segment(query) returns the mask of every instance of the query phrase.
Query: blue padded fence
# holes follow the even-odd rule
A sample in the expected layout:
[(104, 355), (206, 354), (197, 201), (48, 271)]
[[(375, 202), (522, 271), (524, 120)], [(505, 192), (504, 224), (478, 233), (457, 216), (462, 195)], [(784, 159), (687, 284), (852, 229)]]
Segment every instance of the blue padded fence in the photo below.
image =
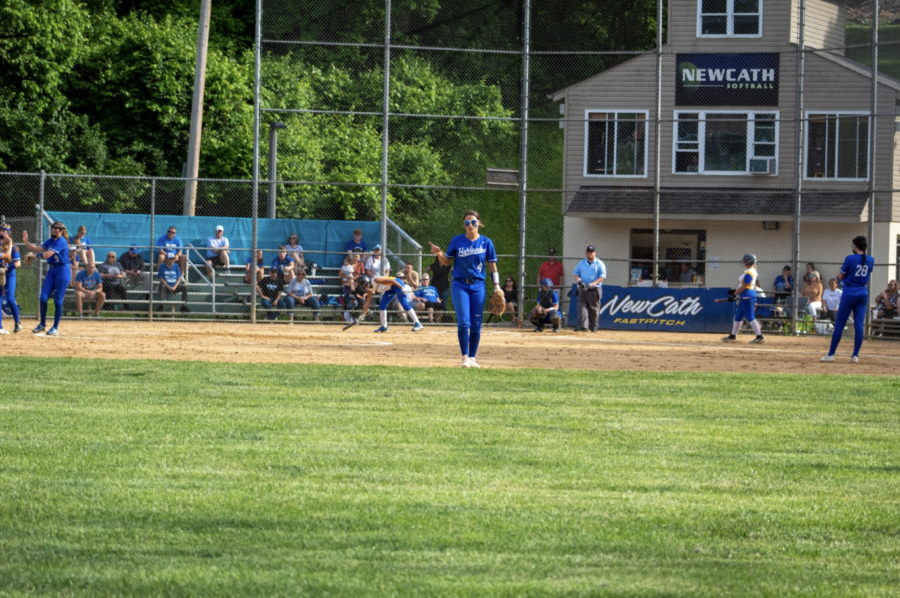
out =
[[(93, 245), (97, 262), (103, 261), (110, 247), (119, 255), (131, 244), (142, 246), (141, 253), (146, 261), (150, 258), (151, 237), (154, 245), (170, 226), (175, 226), (184, 245), (205, 248), (209, 237), (214, 236), (216, 226), (221, 225), (231, 247), (252, 248), (252, 219), (248, 218), (156, 215), (155, 230), (150, 233), (150, 215), (68, 212), (48, 212), (51, 218), (65, 223), (70, 235), (74, 236), (79, 226), (85, 226)], [(340, 267), (343, 261), (342, 253), (356, 228), (363, 230), (363, 240), (367, 242), (370, 250), (380, 241), (380, 222), (268, 219), (258, 219), (258, 248), (266, 250), (273, 250), (286, 243), (291, 234), (297, 234), (307, 262), (313, 261), (325, 267)], [(231, 264), (244, 266), (250, 258), (250, 250), (231, 251)], [(266, 264), (275, 257), (272, 253), (266, 252)], [(49, 232), (45, 221), (45, 239)], [(197, 255), (191, 255), (192, 261), (198, 261)]]

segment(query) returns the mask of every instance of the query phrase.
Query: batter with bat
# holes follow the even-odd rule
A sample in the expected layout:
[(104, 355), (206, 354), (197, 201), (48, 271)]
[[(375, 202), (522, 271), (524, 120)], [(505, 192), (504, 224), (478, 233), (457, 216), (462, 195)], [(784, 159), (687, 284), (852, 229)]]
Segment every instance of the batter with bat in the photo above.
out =
[[(387, 309), (391, 302), (396, 298), (402, 308), (411, 318), (414, 324), (411, 332), (418, 332), (424, 328), (418, 319), (414, 309), (410, 305), (407, 299), (404, 280), (398, 277), (376, 277), (372, 278), (364, 274), (357, 278), (357, 288), (365, 289), (366, 297), (359, 320), (364, 319), (368, 312), (371, 301), (378, 285), (388, 287), (383, 293), (379, 305), (379, 310), (381, 325), (375, 332), (382, 333), (388, 332)], [(350, 325), (344, 327), (345, 331)]]
[(466, 232), (451, 239), (446, 252), (439, 247), (430, 242), (431, 251), (443, 266), (453, 265), (452, 273), (453, 281), (451, 290), (453, 304), (457, 317), (458, 338), (462, 357), (461, 368), (481, 368), (476, 359), (477, 351), (479, 346), (485, 301), (485, 285), (486, 271), (490, 271), (494, 287), (494, 293), (491, 299), (491, 310), (498, 309), (502, 315), (506, 302), (501, 286), (497, 266), (497, 257), (493, 242), (479, 233), (479, 229), (482, 225), (479, 214), (471, 209), (464, 214), (463, 225)]
[(766, 342), (755, 314), (756, 298), (757, 298), (755, 289), (758, 276), (756, 265), (757, 259), (755, 254), (744, 254), (743, 263), (745, 270), (739, 279), (740, 283), (737, 289), (729, 289), (729, 294), (736, 302), (734, 321), (732, 333), (721, 340), (725, 342), (736, 341), (736, 336), (742, 325), (745, 318), (756, 336), (750, 344), (759, 344)]

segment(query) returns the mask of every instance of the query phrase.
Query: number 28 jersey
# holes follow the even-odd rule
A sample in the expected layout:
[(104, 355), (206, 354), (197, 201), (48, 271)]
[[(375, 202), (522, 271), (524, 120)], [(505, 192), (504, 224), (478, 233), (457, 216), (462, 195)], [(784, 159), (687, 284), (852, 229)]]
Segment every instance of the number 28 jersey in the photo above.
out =
[(846, 258), (840, 271), (844, 276), (843, 280), (845, 289), (850, 288), (865, 288), (869, 281), (874, 264), (874, 257), (867, 254), (863, 260), (863, 255), (855, 254), (851, 254)]

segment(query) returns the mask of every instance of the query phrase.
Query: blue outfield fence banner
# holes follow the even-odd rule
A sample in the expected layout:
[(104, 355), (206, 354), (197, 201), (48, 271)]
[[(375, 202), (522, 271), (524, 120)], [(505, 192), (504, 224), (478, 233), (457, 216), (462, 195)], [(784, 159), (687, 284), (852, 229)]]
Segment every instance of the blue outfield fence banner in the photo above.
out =
[[(216, 226), (221, 225), (232, 248), (252, 248), (252, 222), (250, 218), (156, 215), (154, 232), (150, 235), (150, 215), (112, 214), (55, 211), (47, 213), (51, 218), (65, 223), (70, 235), (74, 235), (80, 225), (86, 227), (96, 254), (107, 251), (111, 246), (118, 255), (125, 251), (124, 247), (134, 244), (144, 247), (149, 246), (151, 235), (155, 243), (170, 226), (175, 226), (184, 245), (192, 245), (197, 248), (205, 248), (209, 237), (214, 236)], [(297, 234), (306, 261), (314, 261), (325, 267), (341, 267), (346, 243), (353, 238), (353, 232), (357, 227), (363, 231), (363, 237), (370, 249), (380, 242), (380, 222), (268, 219), (258, 219), (258, 248), (266, 250), (275, 250), (287, 241), (291, 234)], [(231, 264), (243, 265), (251, 258), (249, 249), (245, 251), (232, 251)], [(145, 259), (149, 259), (149, 250), (143, 248), (141, 252)], [(267, 253), (267, 260), (275, 256)], [(192, 262), (198, 260), (192, 255)]]
[[(617, 330), (638, 330), (717, 333), (730, 332), (734, 315), (734, 302), (715, 303), (716, 299), (727, 298), (727, 288), (691, 288), (681, 289), (604, 286), (600, 311), (599, 328)], [(577, 325), (578, 312), (576, 286), (572, 284), (571, 299), (567, 324), (573, 327)]]

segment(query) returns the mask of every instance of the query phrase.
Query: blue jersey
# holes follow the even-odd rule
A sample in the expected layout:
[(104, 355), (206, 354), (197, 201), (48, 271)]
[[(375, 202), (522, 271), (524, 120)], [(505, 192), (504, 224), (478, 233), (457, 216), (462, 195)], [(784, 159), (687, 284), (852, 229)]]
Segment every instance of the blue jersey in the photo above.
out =
[(165, 250), (166, 254), (170, 252), (176, 254), (183, 246), (181, 239), (177, 235), (170, 239), (164, 233), (157, 242), (157, 248)]
[(404, 281), (398, 279), (393, 277), (378, 277), (381, 278), (385, 278), (391, 281), (390, 283), (383, 286), (387, 286), (387, 288), (384, 292), (384, 295), (403, 295), (405, 285)]
[(846, 257), (840, 272), (844, 277), (843, 282), (845, 288), (866, 288), (870, 278), (874, 264), (874, 257), (868, 255), (852, 254)]
[(486, 279), (485, 262), (496, 263), (497, 258), (493, 242), (485, 236), (480, 236), (473, 241), (463, 234), (453, 237), (446, 252), (447, 257), (454, 259), (452, 275), (456, 279), (469, 279), (482, 280)]
[(440, 297), (435, 287), (431, 286), (423, 286), (425, 287), (420, 287), (414, 292), (415, 296), (422, 298), (429, 302), (433, 303), (437, 303)]
[(276, 270), (280, 272), (283, 272), (285, 268), (290, 266), (293, 262), (292, 258), (288, 257), (281, 259), (277, 257), (272, 261), (271, 268)]
[(81, 270), (76, 276), (76, 282), (79, 282), (85, 290), (92, 291), (102, 286), (102, 278), (100, 274), (96, 269), (92, 275), (87, 274), (86, 270)]
[(15, 267), (15, 262), (21, 259), (17, 246), (13, 245), (11, 248), (11, 260), (8, 264), (4, 260), (0, 260), (0, 267), (5, 266), (8, 274), (14, 274), (16, 266)]
[(61, 236), (54, 239), (52, 237), (44, 242), (41, 246), (45, 251), (49, 250), (55, 252), (47, 260), (48, 264), (53, 265), (66, 265), (70, 264), (69, 255), (69, 246), (65, 238)]
[(163, 279), (168, 286), (173, 287), (177, 283), (181, 276), (180, 266), (175, 262), (170, 268), (164, 263), (159, 266), (158, 273), (158, 278)]

